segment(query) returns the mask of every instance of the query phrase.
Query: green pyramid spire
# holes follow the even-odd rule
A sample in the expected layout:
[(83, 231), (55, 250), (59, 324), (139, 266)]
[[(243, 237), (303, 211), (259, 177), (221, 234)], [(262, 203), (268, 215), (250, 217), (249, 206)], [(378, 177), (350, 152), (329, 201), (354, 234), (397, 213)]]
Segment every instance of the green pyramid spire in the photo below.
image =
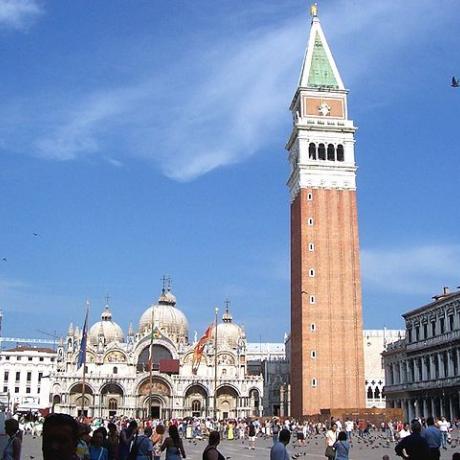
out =
[(339, 86), (330, 63), (320, 36), (318, 32), (316, 32), (314, 42), (312, 58), (308, 78), (308, 87), (321, 87), (337, 89), (339, 88)]

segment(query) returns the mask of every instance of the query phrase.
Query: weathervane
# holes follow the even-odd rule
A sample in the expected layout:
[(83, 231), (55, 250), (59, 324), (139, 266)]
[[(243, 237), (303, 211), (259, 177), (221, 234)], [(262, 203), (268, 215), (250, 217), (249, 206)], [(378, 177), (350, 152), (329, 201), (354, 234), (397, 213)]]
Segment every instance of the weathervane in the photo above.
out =
[(311, 5), (310, 9), (310, 13), (311, 17), (317, 17), (318, 15), (318, 5), (319, 4), (315, 3)]

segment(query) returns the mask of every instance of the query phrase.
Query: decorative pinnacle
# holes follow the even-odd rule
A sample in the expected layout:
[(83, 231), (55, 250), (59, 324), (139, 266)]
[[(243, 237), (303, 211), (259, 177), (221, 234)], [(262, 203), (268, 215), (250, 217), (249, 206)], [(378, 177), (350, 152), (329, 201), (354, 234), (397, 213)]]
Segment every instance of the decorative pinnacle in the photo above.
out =
[(312, 18), (314, 18), (318, 16), (318, 5), (315, 1), (315, 3), (311, 5), (310, 10), (310, 14)]

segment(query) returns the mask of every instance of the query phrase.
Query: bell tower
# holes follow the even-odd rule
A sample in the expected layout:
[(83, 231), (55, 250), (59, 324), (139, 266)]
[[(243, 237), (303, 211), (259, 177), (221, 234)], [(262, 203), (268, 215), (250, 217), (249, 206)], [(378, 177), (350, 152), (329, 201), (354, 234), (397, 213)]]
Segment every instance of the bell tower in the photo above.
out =
[(293, 119), (292, 132), (286, 146), (291, 168), (288, 184), (291, 198), (291, 413), (294, 417), (318, 413), (323, 409), (365, 408), (360, 268), (355, 176), (356, 172), (354, 149), (356, 128), (348, 115), (346, 90), (327, 42), (314, 4), (311, 11), (312, 20), (308, 45), (303, 62), (298, 86), (290, 107)]

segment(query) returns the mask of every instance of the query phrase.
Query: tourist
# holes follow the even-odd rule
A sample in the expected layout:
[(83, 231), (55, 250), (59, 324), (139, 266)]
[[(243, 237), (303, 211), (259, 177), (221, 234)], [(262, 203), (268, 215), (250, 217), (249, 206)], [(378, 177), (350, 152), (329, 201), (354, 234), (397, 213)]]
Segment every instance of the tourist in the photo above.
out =
[(51, 414), (44, 420), (42, 435), (42, 444), (43, 460), (75, 460), (75, 456), (76, 448), (79, 437), (79, 426), (75, 419), (66, 414)]
[(118, 460), (119, 438), (116, 425), (111, 422), (107, 424), (108, 431), (107, 442), (108, 456), (109, 460)]
[(6, 420), (4, 424), (5, 428), (5, 432), (9, 437), (3, 452), (2, 460), (19, 460), (21, 455), (21, 447), (22, 441), (21, 436), (21, 432), (19, 429), (19, 425), (18, 420), (11, 418)]
[(248, 428), (248, 429), (249, 449), (254, 450), (255, 450), (256, 432), (256, 430), (255, 425), (253, 421), (250, 421)]
[(155, 427), (155, 431), (152, 437), (153, 449), (153, 460), (160, 460), (161, 454), (161, 447), (163, 443), (164, 439), (165, 428), (163, 425), (159, 424)]
[(136, 421), (132, 420), (129, 424), (127, 428), (122, 429), (120, 434), (119, 449), (119, 460), (127, 460), (129, 456), (131, 444), (138, 432), (138, 425)]
[(430, 458), (430, 452), (427, 441), (421, 436), (421, 423), (417, 420), (413, 420), (411, 426), (412, 434), (404, 438), (396, 445), (395, 450), (396, 454), (406, 459), (429, 460)]
[(209, 440), (207, 446), (203, 452), (202, 459), (205, 460), (225, 460), (225, 458), (217, 449), (218, 444), (219, 446), (220, 440), (220, 435), (218, 431), (212, 431), (209, 435)]
[(337, 440), (338, 435), (337, 430), (337, 426), (335, 422), (333, 422), (330, 429), (326, 432), (326, 436), (325, 440), (326, 444), (325, 456), (330, 460), (334, 460), (335, 458), (335, 450), (334, 446)]
[(442, 437), (442, 447), (443, 449), (447, 449), (447, 445), (448, 433), (450, 427), (450, 423), (449, 423), (444, 416), (438, 424)]
[(89, 449), (90, 460), (108, 460), (108, 450), (103, 446), (104, 440), (103, 432), (98, 428), (94, 433), (92, 439)]
[(289, 443), (291, 435), (289, 430), (285, 429), (282, 429), (279, 434), (278, 439), (274, 444), (271, 449), (270, 454), (270, 460), (289, 460), (289, 455), (286, 447)]
[(441, 433), (439, 429), (435, 427), (434, 421), (434, 417), (428, 417), (426, 421), (427, 427), (422, 433), (422, 437), (427, 441), (430, 452), (430, 460), (440, 460), (440, 449), (442, 441), (442, 437)]
[(186, 456), (182, 441), (178, 433), (177, 427), (174, 425), (170, 425), (168, 431), (169, 437), (165, 439), (161, 447), (161, 451), (166, 450), (166, 460), (180, 460), (182, 454), (182, 458), (186, 458)]
[(335, 460), (348, 460), (349, 458), (348, 454), (349, 456), (350, 445), (347, 439), (347, 435), (345, 431), (340, 431), (338, 434), (337, 440), (334, 445), (335, 453)]
[(345, 429), (347, 436), (348, 441), (351, 443), (352, 441), (352, 433), (354, 428), (354, 424), (353, 421), (348, 418), (347, 419), (345, 422)]
[(227, 429), (227, 439), (230, 440), (234, 440), (234, 427), (233, 422), (228, 422)]
[(460, 453), (454, 453), (452, 457), (452, 460), (460, 460)]
[(271, 428), (272, 434), (273, 446), (278, 440), (278, 436), (280, 431), (280, 427), (279, 423), (277, 419), (275, 419)]
[(90, 434), (91, 428), (87, 425), (80, 423), (79, 428), (79, 437), (76, 449), (76, 455), (78, 459), (83, 460), (89, 460), (90, 456), (89, 451), (89, 444), (91, 439)]
[(404, 423), (401, 430), (398, 433), (399, 440), (401, 440), (410, 435), (411, 434), (408, 423)]
[(151, 427), (146, 427), (143, 434), (137, 434), (134, 438), (131, 448), (129, 456), (129, 460), (152, 460), (153, 450), (153, 444), (151, 440), (152, 432)]

